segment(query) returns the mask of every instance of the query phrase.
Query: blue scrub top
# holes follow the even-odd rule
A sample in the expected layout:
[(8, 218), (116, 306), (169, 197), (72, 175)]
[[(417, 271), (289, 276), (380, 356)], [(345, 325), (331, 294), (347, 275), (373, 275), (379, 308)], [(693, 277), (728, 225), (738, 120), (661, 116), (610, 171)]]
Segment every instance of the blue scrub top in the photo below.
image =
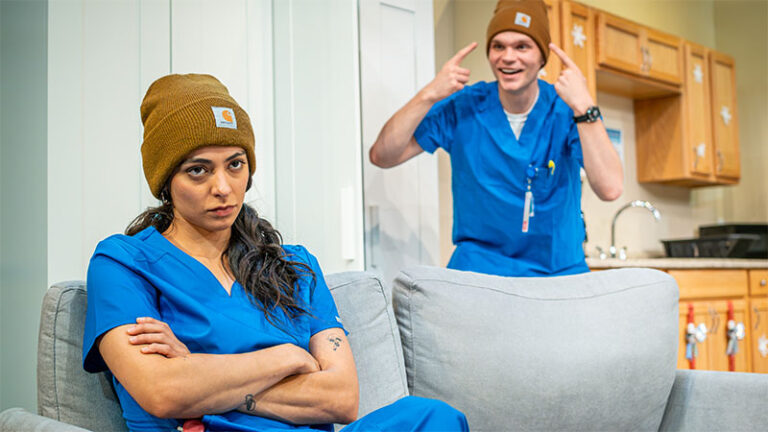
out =
[[(414, 133), (415, 139), (424, 150), (431, 153), (440, 147), (450, 154), (452, 170), (453, 216), (453, 241), (456, 247), (449, 263), (449, 268), (506, 276), (536, 276), (573, 274), (588, 272), (582, 247), (585, 235), (581, 212), (580, 168), (583, 164), (581, 146), (572, 110), (557, 95), (552, 85), (539, 80), (539, 96), (517, 140), (500, 103), (497, 82), (481, 82), (467, 87), (433, 106)], [(528, 232), (523, 232), (523, 209), (529, 179), (533, 199), (533, 209), (529, 222)], [(548, 168), (550, 160), (555, 164), (554, 172)]]
[[(137, 317), (149, 316), (166, 322), (180, 341), (193, 353), (230, 354), (249, 352), (289, 342), (308, 350), (310, 337), (316, 333), (329, 328), (343, 328), (334, 302), (316, 259), (302, 246), (282, 246), (291, 260), (306, 263), (317, 277), (303, 276), (297, 284), (298, 300), (311, 314), (291, 320), (279, 309), (275, 311), (275, 325), (269, 323), (261, 309), (255, 306), (239, 283), (234, 282), (229, 296), (216, 278), (204, 265), (176, 247), (154, 228), (150, 227), (133, 236), (114, 235), (99, 243), (89, 264), (87, 284), (88, 301), (83, 346), (84, 368), (90, 372), (106, 371), (107, 367), (95, 343), (98, 337), (116, 326), (135, 323)], [(232, 411), (227, 413), (202, 417), (207, 430), (254, 430), (313, 429), (332, 430), (332, 425), (300, 426)], [(180, 420), (156, 418), (142, 409), (114, 376), (113, 381), (129, 430), (173, 430), (181, 424)]]

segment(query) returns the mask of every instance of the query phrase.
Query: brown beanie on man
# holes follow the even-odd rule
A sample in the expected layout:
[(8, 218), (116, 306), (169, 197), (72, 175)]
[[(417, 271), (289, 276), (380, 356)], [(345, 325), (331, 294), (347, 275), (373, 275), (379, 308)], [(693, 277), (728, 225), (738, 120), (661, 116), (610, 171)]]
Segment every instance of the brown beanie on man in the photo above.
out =
[(247, 155), (250, 175), (255, 171), (254, 137), (250, 120), (247, 114), (228, 93), (227, 88), (212, 76), (197, 74), (179, 75), (175, 74), (159, 78), (149, 87), (141, 105), (141, 116), (144, 127), (144, 139), (141, 149), (144, 173), (153, 195), (158, 198), (165, 183), (174, 170), (190, 152), (205, 146), (235, 146), (243, 148)]
[(487, 30), (486, 53), (490, 51), (490, 42), (495, 35), (504, 31), (513, 31), (525, 34), (531, 37), (541, 50), (544, 63), (546, 63), (549, 54), (550, 32), (546, 6), (542, 0), (499, 0)]

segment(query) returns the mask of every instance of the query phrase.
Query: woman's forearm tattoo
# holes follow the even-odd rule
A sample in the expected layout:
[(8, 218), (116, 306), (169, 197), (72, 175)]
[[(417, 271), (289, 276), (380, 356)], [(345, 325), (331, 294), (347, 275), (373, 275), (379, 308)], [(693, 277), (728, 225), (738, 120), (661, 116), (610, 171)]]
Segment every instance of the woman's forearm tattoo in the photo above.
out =
[(245, 397), (245, 404), (246, 410), (251, 411), (253, 411), (255, 407), (255, 401), (252, 394), (247, 394)]
[(335, 351), (340, 347), (342, 340), (341, 338), (337, 337), (329, 337), (328, 339), (333, 345), (333, 350)]

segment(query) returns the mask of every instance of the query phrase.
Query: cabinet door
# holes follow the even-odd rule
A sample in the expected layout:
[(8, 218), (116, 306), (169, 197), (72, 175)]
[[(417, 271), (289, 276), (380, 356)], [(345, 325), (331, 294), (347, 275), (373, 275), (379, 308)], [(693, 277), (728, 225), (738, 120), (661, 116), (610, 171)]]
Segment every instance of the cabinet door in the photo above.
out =
[(561, 28), (562, 48), (566, 53), (578, 66), (586, 78), (591, 97), (596, 101), (595, 56), (595, 38), (594, 11), (586, 6), (568, 1), (563, 1), (561, 9)]
[[(728, 341), (727, 328), (728, 318), (728, 301), (724, 300), (710, 302), (708, 305), (708, 312), (711, 317), (711, 321), (715, 327), (711, 329), (708, 339), (709, 343), (707, 348), (709, 358), (708, 369), (712, 370), (729, 371), (729, 357), (726, 352)], [(750, 348), (749, 343), (750, 333), (747, 318), (747, 301), (740, 299), (738, 300), (729, 300), (733, 304), (734, 312), (734, 322), (744, 324), (746, 336), (743, 340), (738, 341), (738, 349), (735, 355), (735, 367), (734, 371), (741, 372), (746, 372), (750, 371), (751, 359), (749, 355)]]
[(682, 40), (678, 37), (666, 34), (647, 28), (645, 28), (645, 68), (646, 74), (651, 78), (679, 86), (682, 82), (683, 69), (682, 54)]
[(750, 301), (750, 330), (747, 337), (752, 355), (752, 372), (763, 373), (768, 373), (768, 298), (752, 298)]
[(732, 179), (738, 179), (740, 175), (740, 166), (738, 146), (738, 129), (734, 62), (732, 58), (722, 53), (711, 51), (709, 56), (711, 77), (712, 119), (715, 156), (715, 174), (719, 177), (726, 177)]
[(685, 109), (687, 137), (684, 144), (683, 154), (686, 160), (691, 161), (687, 165), (692, 173), (707, 175), (712, 174), (712, 159), (714, 155), (712, 144), (712, 131), (709, 125), (711, 117), (710, 98), (710, 89), (709, 85), (710, 77), (706, 48), (695, 44), (687, 43), (685, 47)]
[(600, 11), (597, 15), (597, 55), (599, 65), (617, 69), (623, 71), (638, 74), (644, 73), (643, 67), (644, 63), (643, 34), (642, 27), (632, 22)]
[[(557, 45), (562, 46), (560, 30), (561, 11), (560, 0), (544, 0), (545, 4), (547, 8), (551, 41)], [(539, 78), (553, 85), (558, 78), (561, 70), (561, 61), (554, 53), (550, 53), (547, 63), (544, 68), (539, 71)]]
[(695, 301), (689, 302), (681, 301), (679, 304), (679, 339), (677, 369), (691, 369), (689, 360), (686, 357), (686, 343), (688, 316), (688, 307), (691, 303), (694, 308), (694, 317), (693, 322), (696, 327), (703, 323), (707, 326), (707, 331), (706, 338), (703, 342), (697, 343), (697, 355), (695, 359), (695, 369), (700, 370), (707, 370), (711, 369), (711, 357), (709, 352), (710, 340), (714, 336), (710, 333), (716, 325), (708, 303), (703, 301)]

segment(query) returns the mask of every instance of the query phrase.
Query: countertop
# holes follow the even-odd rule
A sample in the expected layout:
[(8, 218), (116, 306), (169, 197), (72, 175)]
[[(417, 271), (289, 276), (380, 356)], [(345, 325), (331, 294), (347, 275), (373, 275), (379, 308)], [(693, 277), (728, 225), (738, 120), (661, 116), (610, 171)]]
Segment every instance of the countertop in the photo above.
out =
[(631, 258), (626, 260), (612, 259), (587, 258), (586, 262), (589, 268), (594, 269), (631, 267), (644, 267), (662, 269), (768, 269), (768, 260), (760, 259), (735, 259), (713, 258), (651, 258), (635, 259)]

